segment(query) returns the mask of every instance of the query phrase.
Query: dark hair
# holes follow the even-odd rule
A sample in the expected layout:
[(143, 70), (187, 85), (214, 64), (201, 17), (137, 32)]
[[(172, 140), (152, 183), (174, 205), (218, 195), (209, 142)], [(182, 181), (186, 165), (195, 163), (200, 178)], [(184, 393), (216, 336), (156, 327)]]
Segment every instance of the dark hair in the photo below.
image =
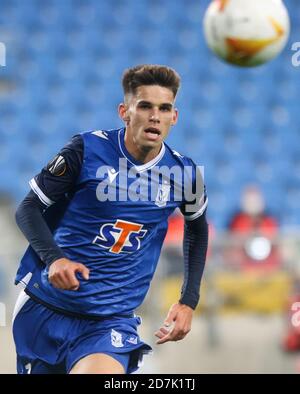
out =
[(169, 67), (161, 65), (150, 65), (139, 65), (128, 69), (124, 72), (122, 80), (123, 89), (125, 95), (129, 93), (135, 94), (136, 90), (139, 86), (148, 85), (157, 85), (168, 88), (172, 91), (175, 97), (179, 88), (180, 84), (180, 77), (178, 73), (173, 69)]

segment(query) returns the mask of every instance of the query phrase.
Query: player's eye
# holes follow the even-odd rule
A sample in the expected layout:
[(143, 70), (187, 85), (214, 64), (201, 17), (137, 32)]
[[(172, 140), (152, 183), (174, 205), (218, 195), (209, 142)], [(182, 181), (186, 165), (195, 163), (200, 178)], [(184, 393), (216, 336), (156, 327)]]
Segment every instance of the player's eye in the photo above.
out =
[(142, 103), (137, 106), (142, 109), (147, 109), (151, 108), (151, 105), (148, 103)]
[(170, 112), (172, 108), (171, 106), (163, 106), (159, 108), (161, 109), (160, 110), (164, 112)]

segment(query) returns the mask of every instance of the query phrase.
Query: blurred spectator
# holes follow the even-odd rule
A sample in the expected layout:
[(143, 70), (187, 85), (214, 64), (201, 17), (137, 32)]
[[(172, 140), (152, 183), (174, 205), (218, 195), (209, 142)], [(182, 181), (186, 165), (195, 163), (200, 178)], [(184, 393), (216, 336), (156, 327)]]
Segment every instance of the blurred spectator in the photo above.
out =
[(265, 207), (265, 201), (261, 191), (256, 185), (248, 185), (243, 191), (241, 199), (241, 211), (235, 214), (231, 220), (229, 227), (230, 231), (239, 234), (259, 234), (270, 237), (276, 235), (278, 228), (278, 224), (276, 219), (266, 212)]
[(278, 231), (278, 221), (266, 211), (265, 201), (261, 191), (256, 185), (248, 185), (242, 193), (241, 200), (241, 209), (232, 218), (228, 227), (229, 232), (237, 237), (232, 239), (232, 243), (226, 252), (227, 262), (229, 258), (229, 264), (236, 266), (240, 266), (241, 268), (255, 270), (260, 269), (265, 271), (275, 269), (280, 265), (280, 258), (278, 249), (273, 243)]

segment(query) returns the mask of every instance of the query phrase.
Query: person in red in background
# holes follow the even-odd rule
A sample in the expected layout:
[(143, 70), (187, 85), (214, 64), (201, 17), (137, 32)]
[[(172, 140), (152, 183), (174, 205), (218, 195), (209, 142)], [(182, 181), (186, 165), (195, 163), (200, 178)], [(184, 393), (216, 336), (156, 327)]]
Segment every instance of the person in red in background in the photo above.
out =
[(236, 232), (242, 234), (248, 234), (254, 232), (259, 232), (267, 236), (271, 237), (277, 234), (278, 226), (277, 220), (273, 217), (266, 213), (265, 208), (265, 203), (264, 198), (259, 188), (255, 185), (246, 186), (242, 194), (241, 203), (241, 211), (235, 215), (232, 219), (229, 227), (231, 231)]
[(236, 235), (237, 245), (235, 241), (230, 254), (231, 264), (239, 265), (242, 269), (253, 270), (260, 270), (267, 271), (276, 269), (280, 264), (281, 260), (278, 249), (273, 243), (274, 239), (277, 235), (279, 226), (277, 220), (272, 216), (266, 212), (264, 198), (258, 186), (254, 185), (248, 185), (244, 190), (241, 197), (241, 210), (232, 217), (228, 228), (231, 233)]

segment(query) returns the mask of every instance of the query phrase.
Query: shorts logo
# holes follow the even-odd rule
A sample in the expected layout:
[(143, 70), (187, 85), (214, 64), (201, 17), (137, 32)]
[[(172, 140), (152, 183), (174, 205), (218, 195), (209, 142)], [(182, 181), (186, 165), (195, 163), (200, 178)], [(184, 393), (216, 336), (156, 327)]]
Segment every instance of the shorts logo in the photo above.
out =
[(137, 345), (138, 341), (138, 338), (136, 336), (132, 336), (130, 337), (125, 341), (129, 343), (130, 343), (134, 345)]
[(111, 344), (115, 347), (119, 348), (124, 346), (124, 344), (122, 342), (122, 334), (118, 332), (113, 329), (111, 331)]
[(143, 230), (143, 225), (137, 223), (129, 222), (121, 220), (118, 220), (114, 223), (107, 223), (101, 226), (100, 231), (100, 235), (96, 236), (93, 243), (101, 247), (108, 249), (112, 253), (118, 254), (122, 252), (127, 253), (131, 253), (136, 251), (140, 249), (140, 239), (144, 237), (148, 230)]

